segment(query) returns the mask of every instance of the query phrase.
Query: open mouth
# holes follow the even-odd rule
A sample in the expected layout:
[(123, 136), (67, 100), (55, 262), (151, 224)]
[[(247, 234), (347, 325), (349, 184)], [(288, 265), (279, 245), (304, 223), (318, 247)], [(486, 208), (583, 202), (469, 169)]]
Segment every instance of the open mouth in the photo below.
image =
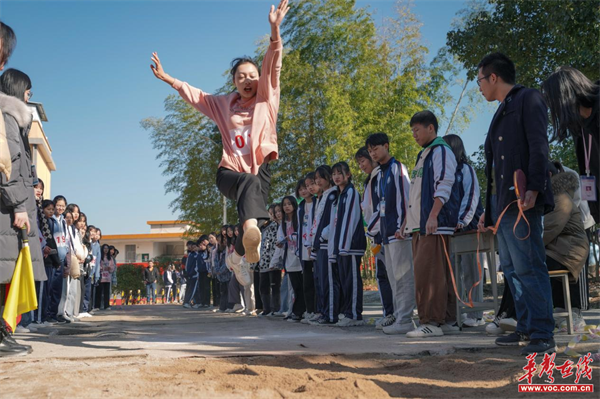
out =
[(244, 87), (244, 92), (248, 93), (252, 92), (252, 88), (250, 87), (246, 87), (245, 89)]

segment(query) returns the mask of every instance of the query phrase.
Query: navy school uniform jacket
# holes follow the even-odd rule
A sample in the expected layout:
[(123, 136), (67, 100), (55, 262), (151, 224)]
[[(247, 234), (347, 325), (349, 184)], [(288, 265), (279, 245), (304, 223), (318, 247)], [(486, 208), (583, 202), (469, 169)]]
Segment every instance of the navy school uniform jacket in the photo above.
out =
[[(392, 242), (398, 241), (395, 237), (395, 233), (400, 229), (406, 218), (406, 209), (408, 205), (409, 191), (410, 183), (408, 177), (408, 171), (404, 165), (392, 157), (386, 164), (380, 165), (380, 170), (378, 182), (379, 194), (380, 202), (383, 197), (385, 200), (385, 216), (380, 213), (381, 201), (376, 212), (372, 216), (379, 219), (380, 231), (383, 243), (388, 244)], [(375, 238), (376, 234), (373, 226), (369, 225), (367, 233), (370, 237)]]
[[(337, 208), (331, 216), (332, 221), (330, 230), (329, 251), (329, 258), (331, 262), (335, 262), (338, 256), (349, 256), (354, 255), (363, 256), (366, 249), (366, 239), (364, 227), (364, 221), (360, 206), (360, 195), (352, 183), (349, 183), (339, 195), (337, 202)], [(332, 207), (332, 210), (336, 207)]]
[(380, 202), (379, 195), (379, 178), (380, 168), (378, 165), (367, 178), (364, 184), (364, 194), (361, 206), (367, 227), (367, 235), (372, 236), (373, 242), (376, 244), (382, 244), (382, 237), (380, 231), (380, 224), (379, 215), (377, 211)]
[(315, 217), (315, 213), (317, 206), (317, 198), (313, 198), (311, 216), (313, 217), (308, 220), (308, 231), (304, 231), (303, 223), (305, 215), (305, 208), (306, 200), (303, 199), (299, 204), (297, 211), (298, 223), (297, 246), (296, 254), (301, 261), (309, 261), (312, 259), (303, 259), (303, 254), (302, 247), (306, 247), (310, 246), (309, 242), (310, 236), (310, 228), (313, 224)]
[(313, 235), (313, 254), (310, 255), (316, 260), (316, 254), (319, 249), (328, 249), (328, 243), (332, 209), (339, 195), (339, 191), (335, 188), (324, 193), (320, 201), (325, 201), (323, 204), (323, 210), (321, 215), (319, 215), (319, 207), (322, 205), (317, 206), (317, 215), (315, 219), (316, 224), (315, 231)]
[(203, 251), (198, 253), (198, 255), (196, 259), (196, 267), (197, 273), (208, 273), (209, 271), (209, 255), (208, 251)]
[[(456, 159), (451, 149), (441, 137), (437, 137), (429, 147), (431, 148), (426, 157), (423, 164), (421, 192), (420, 227), (420, 235), (426, 235), (426, 225), (436, 197), (442, 199), (444, 204), (438, 216), (438, 234), (453, 234), (458, 222), (458, 215), (460, 203), (459, 188), (455, 183), (456, 167)], [(417, 159), (417, 163), (420, 156), (426, 150), (422, 150)]]
[(190, 252), (188, 255), (186, 265), (186, 273), (188, 278), (194, 278), (198, 277), (196, 265), (197, 267), (197, 258), (199, 254), (196, 252)]
[(455, 184), (458, 188), (460, 206), (458, 216), (458, 222), (464, 226), (462, 231), (471, 230), (473, 226), (476, 227), (483, 210), (480, 199), (480, 187), (474, 170), (468, 163), (459, 163), (456, 169), (455, 180)]

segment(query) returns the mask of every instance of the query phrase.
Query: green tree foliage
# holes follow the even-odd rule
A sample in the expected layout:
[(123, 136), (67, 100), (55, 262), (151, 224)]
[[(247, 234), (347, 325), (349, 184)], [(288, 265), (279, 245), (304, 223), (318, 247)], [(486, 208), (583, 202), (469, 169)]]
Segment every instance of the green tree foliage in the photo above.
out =
[(143, 281), (143, 274), (144, 266), (136, 264), (122, 264), (117, 269), (117, 276), (118, 286), (114, 288), (114, 292), (119, 293), (124, 292), (127, 297), (129, 294), (130, 289), (134, 295), (134, 297), (139, 289), (145, 296), (145, 285)]
[[(429, 66), (425, 60), (428, 49), (421, 43), (420, 23), (410, 9), (410, 2), (399, 2), (396, 16), (386, 21), (379, 32), (368, 9), (357, 8), (354, 0), (305, 0), (294, 3), (283, 24), (284, 57), (281, 75), (281, 97), (278, 121), (278, 139), (280, 159), (272, 164), (271, 199), (277, 200), (292, 192), (298, 179), (321, 164), (347, 161), (356, 177), (361, 175), (353, 157), (370, 133), (385, 132), (390, 136), (392, 154), (403, 163), (412, 166), (419, 149), (414, 140), (408, 123), (413, 113), (429, 108), (441, 117), (443, 127), (445, 105), (455, 102), (447, 87), (455, 83), (458, 70), (447, 52), (441, 53)], [(179, 195), (171, 206), (180, 212), (180, 218), (194, 221), (213, 229), (221, 222), (220, 196), (214, 182), (216, 171), (221, 155), (220, 136), (213, 123), (175, 96), (169, 96), (164, 104), (168, 114), (165, 119), (147, 118), (141, 124), (149, 131), (168, 180), (165, 190)], [(257, 43), (256, 58), (261, 60), (269, 40), (265, 37)], [(459, 132), (469, 116), (463, 113), (453, 132)], [(231, 88), (227, 84), (220, 92), (228, 92)], [(230, 210), (230, 221), (236, 217)]]
[(504, 53), (515, 62), (518, 82), (530, 87), (538, 87), (558, 66), (567, 65), (577, 68), (594, 81), (600, 78), (600, 9), (598, 1), (560, 0), (488, 0), (471, 2), (460, 14), (460, 18), (454, 23), (453, 29), (447, 33), (447, 43), (451, 52), (459, 58), (467, 70), (471, 79), (477, 74), (477, 65), (486, 54), (497, 51)]

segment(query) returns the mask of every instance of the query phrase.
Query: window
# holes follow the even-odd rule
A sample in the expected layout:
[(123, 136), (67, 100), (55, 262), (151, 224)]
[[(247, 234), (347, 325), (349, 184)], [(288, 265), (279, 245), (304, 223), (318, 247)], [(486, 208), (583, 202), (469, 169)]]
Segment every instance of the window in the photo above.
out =
[(125, 248), (125, 253), (126, 251), (125, 257), (126, 257), (125, 261), (128, 262), (135, 262), (136, 260), (136, 245), (126, 245)]

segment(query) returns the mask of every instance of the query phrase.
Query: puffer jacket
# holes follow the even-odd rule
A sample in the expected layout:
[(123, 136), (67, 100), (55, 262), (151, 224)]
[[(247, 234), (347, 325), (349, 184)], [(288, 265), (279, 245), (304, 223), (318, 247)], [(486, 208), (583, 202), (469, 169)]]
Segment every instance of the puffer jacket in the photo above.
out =
[(543, 238), (547, 256), (555, 260), (566, 267), (570, 273), (570, 279), (576, 281), (584, 265), (589, 253), (589, 241), (585, 232), (579, 209), (573, 201), (573, 196), (579, 186), (579, 179), (574, 173), (564, 172), (551, 177), (552, 190), (555, 203), (554, 210), (544, 216), (544, 233)]
[(32, 121), (32, 113), (25, 103), (14, 97), (0, 93), (0, 108), (4, 121), (7, 142), (10, 154), (12, 169), (8, 178), (4, 173), (0, 173), (0, 284), (10, 283), (14, 272), (15, 265), (22, 247), (21, 233), (13, 227), (14, 212), (27, 212), (30, 225), (28, 237), (35, 281), (47, 281), (37, 226), (37, 211), (33, 185), (34, 178), (31, 166), (31, 152), (29, 147), (28, 136)]

